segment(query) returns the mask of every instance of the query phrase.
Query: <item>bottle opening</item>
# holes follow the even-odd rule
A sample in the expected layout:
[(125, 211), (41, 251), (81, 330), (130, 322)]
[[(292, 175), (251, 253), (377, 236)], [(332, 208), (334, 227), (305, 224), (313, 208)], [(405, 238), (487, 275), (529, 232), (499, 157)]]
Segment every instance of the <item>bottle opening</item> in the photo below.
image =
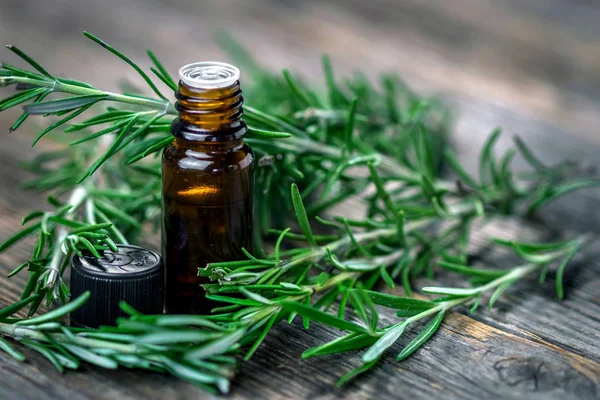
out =
[(212, 89), (229, 87), (239, 80), (240, 72), (238, 68), (230, 64), (218, 62), (200, 62), (189, 64), (183, 67), (179, 71), (180, 80), (190, 87), (201, 89)]

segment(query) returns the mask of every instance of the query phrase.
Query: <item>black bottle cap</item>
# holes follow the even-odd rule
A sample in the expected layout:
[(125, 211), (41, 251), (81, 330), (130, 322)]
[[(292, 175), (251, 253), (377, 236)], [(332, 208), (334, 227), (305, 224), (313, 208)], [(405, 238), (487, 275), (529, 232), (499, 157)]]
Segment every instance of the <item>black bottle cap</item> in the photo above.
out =
[(159, 314), (163, 313), (164, 295), (164, 269), (161, 257), (157, 252), (147, 249), (130, 245), (118, 245), (119, 252), (105, 251), (102, 258), (98, 259), (92, 255), (74, 256), (71, 265), (70, 285), (71, 297), (75, 298), (87, 291), (91, 293), (90, 297), (83, 306), (71, 313), (71, 325), (80, 327), (95, 328), (101, 325), (114, 325), (117, 318), (126, 315), (119, 307), (119, 302), (124, 301), (138, 311), (145, 314)]

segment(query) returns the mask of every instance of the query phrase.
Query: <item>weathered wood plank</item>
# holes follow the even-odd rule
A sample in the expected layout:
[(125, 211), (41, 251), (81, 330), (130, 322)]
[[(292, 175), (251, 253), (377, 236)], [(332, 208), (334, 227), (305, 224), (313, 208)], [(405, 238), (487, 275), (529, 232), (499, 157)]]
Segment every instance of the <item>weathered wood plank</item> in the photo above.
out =
[[(540, 286), (537, 273), (516, 285), (499, 298), (494, 309), (488, 310), (485, 303), (471, 317), (481, 322), (499, 329), (531, 340), (543, 342), (548, 345), (554, 345), (566, 351), (600, 362), (600, 344), (597, 333), (600, 326), (600, 264), (596, 259), (600, 246), (599, 236), (591, 236), (586, 246), (571, 262), (565, 271), (564, 282), (566, 298), (562, 302), (556, 298), (554, 272), (550, 271), (546, 282)], [(472, 243), (471, 252), (478, 255), (475, 266), (506, 268), (525, 263), (510, 251), (488, 245), (492, 237), (530, 241), (549, 240), (558, 240), (548, 230), (529, 223), (525, 224), (514, 220), (506, 220), (489, 224), (478, 230)], [(441, 271), (436, 276), (437, 283), (442, 282), (446, 285), (464, 285), (464, 281), (459, 275)], [(561, 234), (560, 238), (571, 238), (575, 235), (569, 232)]]
[[(534, 290), (518, 296), (510, 291), (512, 306), (503, 310), (505, 302), (500, 301), (501, 311), (481, 311), (470, 317), (454, 315), (447, 321), (439, 335), (423, 351), (425, 355), (398, 365), (389, 356), (375, 372), (347, 389), (333, 392), (331, 396), (374, 395), (392, 399), (397, 387), (414, 386), (415, 380), (421, 384), (407, 391), (407, 395), (433, 396), (442, 392), (456, 398), (478, 395), (464, 388), (471, 370), (488, 370), (479, 385), (492, 388), (506, 398), (525, 396), (547, 398), (576, 397), (582, 385), (593, 393), (598, 390), (597, 383), (589, 378), (599, 367), (580, 361), (584, 357), (600, 360), (598, 345), (589, 331), (566, 328), (557, 330), (557, 325), (574, 317), (578, 327), (593, 326), (598, 295), (598, 276), (586, 269), (583, 278), (571, 283), (567, 301), (559, 304), (551, 297)], [(298, 326), (281, 325), (251, 362), (243, 365), (234, 393), (235, 398), (248, 398), (268, 396), (283, 397), (289, 396), (310, 397), (316, 393), (329, 391), (336, 378), (356, 364), (358, 357), (335, 357), (301, 361), (300, 354), (305, 348), (333, 339), (336, 334), (314, 325), (308, 334)], [(62, 388), (61, 383), (44, 390), (66, 398), (71, 396), (70, 388), (76, 387), (79, 395), (93, 397), (96, 392), (89, 387), (102, 381), (102, 398), (111, 398), (117, 392), (124, 398), (134, 398), (158, 391), (166, 397), (197, 393), (195, 388), (171, 378), (150, 374), (127, 371), (104, 371), (87, 366), (84, 373), (68, 373), (69, 390)], [(46, 365), (46, 361), (33, 355), (25, 368), (3, 355), (3, 375), (14, 384), (22, 379), (40, 383), (19, 391), (19, 396), (34, 398), (39, 396), (46, 382), (62, 382), (59, 375)], [(528, 239), (545, 234), (539, 230), (524, 231), (523, 226), (507, 221), (507, 223), (487, 226), (473, 247), (473, 252), (485, 245), (488, 236), (502, 236), (519, 229), (519, 236)], [(16, 227), (19, 216), (27, 208), (11, 202), (0, 207), (7, 229)], [(16, 300), (23, 278), (0, 282), (2, 302)], [(27, 255), (25, 246), (20, 246), (1, 256), (4, 271)], [(589, 321), (564, 307), (566, 303), (589, 310)], [(491, 338), (469, 336), (472, 330), (487, 331)], [(11, 171), (19, 159), (8, 157), (7, 165)], [(447, 281), (453, 277), (440, 274), (438, 283)], [(388, 323), (393, 317), (393, 313), (383, 314)], [(540, 313), (538, 307), (545, 304), (546, 313)], [(486, 257), (498, 261), (498, 253)], [(569, 386), (572, 379), (579, 383), (573, 387)], [(535, 282), (528, 282), (529, 288), (536, 287)], [(455, 370), (455, 365), (463, 365), (463, 369)], [(386, 382), (382, 390), (380, 381)], [(286, 386), (274, 382), (287, 382)], [(479, 354), (474, 358), (466, 355)], [(559, 383), (551, 384), (557, 378)]]
[[(380, 366), (370, 374), (344, 389), (332, 391), (332, 387), (338, 377), (358, 363), (358, 356), (335, 356), (300, 361), (300, 354), (307, 348), (335, 338), (337, 334), (314, 324), (308, 333), (297, 324), (290, 326), (283, 324), (270, 335), (264, 345), (250, 362), (243, 364), (233, 392), (234, 398), (278, 397), (310, 398), (326, 393), (325, 397), (364, 398), (375, 396), (379, 398), (397, 398), (400, 389), (403, 397), (429, 398), (443, 396), (447, 398), (475, 398), (487, 393), (503, 398), (594, 398), (600, 389), (600, 365), (586, 358), (534, 337), (522, 337), (500, 330), (453, 312), (433, 339), (412, 358), (401, 364), (396, 363), (391, 355), (400, 351), (402, 345), (395, 345), (389, 357), (385, 357)], [(76, 388), (79, 396), (110, 399), (117, 394), (127, 399), (159, 392), (163, 398), (186, 398), (197, 391), (191, 386), (164, 376), (126, 371), (105, 371), (87, 366), (82, 373), (70, 372), (65, 381), (39, 357), (32, 357), (26, 367), (2, 355), (1, 381), (9, 382), (12, 388), (18, 388), (19, 398), (37, 398), (42, 393), (53, 393), (58, 398), (71, 398), (70, 391)], [(384, 323), (391, 322), (394, 313), (384, 312), (382, 316)], [(411, 330), (401, 342), (406, 343), (417, 331)], [(40, 385), (22, 386), (22, 382), (32, 382)], [(62, 383), (69, 381), (68, 390), (63, 390)], [(44, 382), (56, 382), (45, 389)], [(15, 392), (6, 392), (9, 399)]]
[[(258, 351), (254, 360), (244, 366), (236, 385), (246, 393), (303, 398), (312, 398), (320, 394), (332, 393), (324, 398), (344, 397), (351, 398), (478, 398), (489, 395), (499, 398), (575, 398), (580, 396), (593, 398), (598, 391), (598, 364), (564, 351), (512, 335), (474, 321), (468, 317), (453, 313), (429, 344), (404, 363), (398, 364), (390, 357), (386, 357), (371, 374), (359, 379), (346, 388), (330, 393), (331, 387), (342, 372), (357, 366), (358, 355), (352, 359), (345, 356), (334, 356), (305, 360), (296, 367), (293, 361), (309, 346), (314, 346), (336, 337), (314, 325), (308, 333), (297, 327), (284, 327), (268, 339), (271, 349)], [(264, 388), (264, 382), (281, 381), (283, 386)], [(394, 346), (391, 355), (398, 354), (402, 344)], [(411, 331), (401, 343), (406, 343), (415, 333)]]

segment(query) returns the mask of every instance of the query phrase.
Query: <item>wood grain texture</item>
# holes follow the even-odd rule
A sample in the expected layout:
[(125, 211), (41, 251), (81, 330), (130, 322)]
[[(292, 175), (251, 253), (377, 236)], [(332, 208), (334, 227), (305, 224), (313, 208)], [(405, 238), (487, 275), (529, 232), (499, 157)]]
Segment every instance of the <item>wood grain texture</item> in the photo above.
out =
[[(448, 2), (429, 0), (368, 0), (295, 1), (291, 0), (172, 1), (112, 0), (81, 2), (74, 0), (46, 1), (42, 7), (34, 0), (4, 0), (0, 5), (0, 39), (25, 49), (52, 72), (91, 82), (106, 89), (117, 89), (117, 76), (140, 83), (133, 71), (79, 35), (85, 28), (121, 49), (137, 61), (144, 60), (144, 50), (150, 46), (172, 71), (190, 61), (226, 57), (212, 40), (217, 29), (227, 29), (255, 54), (261, 63), (275, 69), (285, 66), (320, 81), (319, 54), (329, 52), (341, 77), (361, 68), (374, 78), (381, 71), (397, 70), (418, 92), (440, 94), (458, 113), (453, 141), (468, 169), (476, 170), (477, 151), (492, 128), (503, 125), (505, 133), (498, 146), (505, 150), (514, 134), (522, 135), (534, 148), (542, 149), (541, 159), (550, 163), (570, 158), (598, 168), (600, 113), (600, 7), (595, 2), (556, 0), (459, 0)], [(242, 365), (230, 398), (275, 398), (479, 399), (484, 397), (512, 399), (591, 399), (600, 397), (600, 263), (596, 260), (600, 247), (600, 189), (575, 194), (548, 206), (542, 214), (543, 224), (506, 220), (480, 228), (471, 249), (479, 263), (501, 266), (515, 263), (506, 252), (488, 250), (486, 243), (491, 236), (549, 239), (590, 231), (591, 243), (565, 275), (567, 299), (559, 303), (555, 298), (552, 280), (539, 287), (534, 276), (510, 290), (493, 311), (481, 308), (470, 316), (464, 308), (450, 313), (434, 338), (406, 362), (396, 363), (393, 356), (419, 331), (412, 328), (375, 370), (343, 389), (332, 388), (338, 377), (359, 363), (359, 354), (300, 360), (301, 353), (307, 348), (332, 339), (340, 334), (314, 324), (308, 333), (297, 324), (279, 326), (251, 361)], [(108, 371), (88, 366), (62, 376), (37, 354), (24, 350), (29, 360), (23, 365), (0, 353), (0, 399), (184, 399), (210, 397), (190, 385), (163, 375), (124, 370)], [(43, 197), (17, 190), (27, 175), (17, 164), (38, 152), (29, 146), (37, 122), (31, 120), (24, 131), (0, 137), (0, 240), (16, 230), (24, 213), (43, 204)], [(5, 274), (28, 257), (28, 246), (21, 244), (0, 256), (0, 273)], [(25, 278), (0, 279), (0, 306), (16, 300)], [(456, 282), (456, 276), (439, 271), (434, 282), (422, 279), (416, 286)], [(9, 126), (18, 114), (12, 110), (0, 114), (0, 130)], [(393, 313), (382, 311), (383, 322), (393, 321)]]

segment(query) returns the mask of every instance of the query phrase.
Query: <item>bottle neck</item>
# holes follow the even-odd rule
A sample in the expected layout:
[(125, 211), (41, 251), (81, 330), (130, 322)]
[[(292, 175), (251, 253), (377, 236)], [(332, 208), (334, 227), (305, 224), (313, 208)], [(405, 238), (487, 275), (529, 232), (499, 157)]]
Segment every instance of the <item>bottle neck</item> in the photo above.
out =
[(242, 107), (243, 101), (242, 92), (238, 81), (229, 87), (221, 88), (202, 89), (189, 86), (180, 80), (175, 96), (177, 100), (175, 107), (179, 114), (173, 123), (171, 131), (178, 140), (201, 142), (219, 142), (236, 141), (242, 138), (248, 130), (242, 118), (243, 111)]

